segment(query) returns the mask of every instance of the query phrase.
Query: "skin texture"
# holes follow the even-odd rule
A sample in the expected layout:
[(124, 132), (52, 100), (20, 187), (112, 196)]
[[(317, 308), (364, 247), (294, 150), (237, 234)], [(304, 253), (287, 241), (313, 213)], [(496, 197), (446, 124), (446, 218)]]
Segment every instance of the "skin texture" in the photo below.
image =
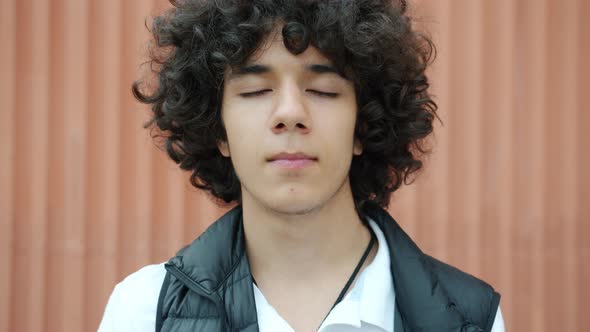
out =
[[(358, 262), (370, 239), (370, 235), (356, 213), (348, 175), (353, 155), (361, 155), (362, 147), (354, 136), (357, 107), (353, 83), (334, 73), (312, 73), (305, 69), (308, 64), (330, 65), (329, 61), (311, 45), (300, 55), (291, 54), (284, 45), (278, 28), (266, 38), (262, 46), (250, 59), (247, 65), (255, 64), (268, 66), (272, 71), (262, 74), (235, 75), (230, 69), (226, 72), (222, 110), (222, 117), (227, 134), (227, 142), (219, 142), (218, 147), (223, 156), (230, 158), (240, 181), (243, 198), (243, 213), (247, 252), (252, 272), (267, 300), (296, 331), (315, 331), (328, 312)], [(268, 158), (279, 152), (302, 152), (313, 156), (318, 159), (305, 169), (282, 169), (268, 162)], [(378, 249), (376, 245), (364, 265), (371, 263)], [(337, 93), (336, 97), (321, 95), (317, 92)], [(247, 98), (240, 94), (263, 91)]]

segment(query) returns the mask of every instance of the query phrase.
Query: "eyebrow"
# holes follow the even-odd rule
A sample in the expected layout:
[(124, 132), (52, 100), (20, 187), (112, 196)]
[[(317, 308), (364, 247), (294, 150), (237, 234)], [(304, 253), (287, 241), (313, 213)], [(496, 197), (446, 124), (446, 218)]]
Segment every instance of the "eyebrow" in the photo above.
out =
[[(238, 67), (237, 71), (230, 74), (228, 78), (228, 81), (246, 76), (247, 75), (259, 75), (272, 72), (272, 68), (268, 66), (259, 64), (255, 64), (251, 65), (242, 66)], [(344, 78), (335, 67), (331, 65), (319, 64), (310, 64), (305, 66), (305, 70), (309, 72), (317, 74), (332, 73)]]

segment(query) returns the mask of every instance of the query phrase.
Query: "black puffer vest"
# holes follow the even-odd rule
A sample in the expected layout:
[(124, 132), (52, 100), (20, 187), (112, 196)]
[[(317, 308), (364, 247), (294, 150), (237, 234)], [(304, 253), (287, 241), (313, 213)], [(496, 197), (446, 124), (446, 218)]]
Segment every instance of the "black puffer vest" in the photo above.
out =
[[(243, 228), (241, 220), (242, 212), (241, 206), (237, 206), (211, 225), (200, 237), (184, 248), (165, 265), (167, 272), (160, 294), (156, 324), (156, 331), (235, 331), (258, 332), (257, 315), (253, 290), (252, 278), (244, 248)], [(391, 270), (396, 297), (395, 310), (392, 314), (395, 332), (410, 331), (435, 331), (470, 332), (491, 330), (501, 296), (487, 283), (423, 253), (385, 210), (372, 204), (366, 206), (362, 213), (375, 221), (383, 232), (390, 250)]]

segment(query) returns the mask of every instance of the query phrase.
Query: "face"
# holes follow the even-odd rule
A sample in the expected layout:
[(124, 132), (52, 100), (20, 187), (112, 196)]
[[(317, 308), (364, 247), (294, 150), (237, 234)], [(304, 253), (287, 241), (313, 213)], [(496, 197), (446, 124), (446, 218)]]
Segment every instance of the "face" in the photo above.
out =
[(226, 71), (222, 107), (222, 117), (227, 135), (227, 142), (218, 142), (219, 151), (226, 157), (230, 158), (241, 184), (243, 204), (257, 204), (280, 214), (304, 214), (315, 210), (340, 196), (350, 194), (348, 176), (353, 154), (360, 155), (363, 149), (354, 137), (357, 107), (353, 83), (335, 73), (329, 60), (310, 45), (304, 53), (293, 55), (285, 47), (279, 30), (275, 30), (263, 43), (261, 48), (240, 70)]

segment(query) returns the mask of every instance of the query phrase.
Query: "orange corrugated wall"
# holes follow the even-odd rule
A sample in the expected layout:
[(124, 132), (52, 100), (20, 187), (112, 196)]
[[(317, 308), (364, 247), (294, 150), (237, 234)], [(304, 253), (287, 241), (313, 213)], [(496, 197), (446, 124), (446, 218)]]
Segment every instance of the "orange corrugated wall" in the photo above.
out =
[[(167, 6), (163, 1), (0, 0), (0, 267), (0, 331), (96, 331), (111, 289), (121, 278), (147, 264), (164, 261), (224, 212), (188, 185), (187, 176), (164, 157), (141, 127), (147, 112), (131, 99), (130, 84), (139, 74), (138, 65), (145, 60), (147, 34), (143, 21)], [(389, 210), (425, 251), (488, 281), (503, 294), (501, 303), (508, 331), (582, 331), (590, 327), (590, 241), (590, 115), (585, 97), (590, 89), (589, 0), (420, 0), (410, 4), (418, 24), (429, 30), (440, 52), (430, 75), (445, 126), (436, 125), (435, 150), (418, 182), (396, 193)]]

